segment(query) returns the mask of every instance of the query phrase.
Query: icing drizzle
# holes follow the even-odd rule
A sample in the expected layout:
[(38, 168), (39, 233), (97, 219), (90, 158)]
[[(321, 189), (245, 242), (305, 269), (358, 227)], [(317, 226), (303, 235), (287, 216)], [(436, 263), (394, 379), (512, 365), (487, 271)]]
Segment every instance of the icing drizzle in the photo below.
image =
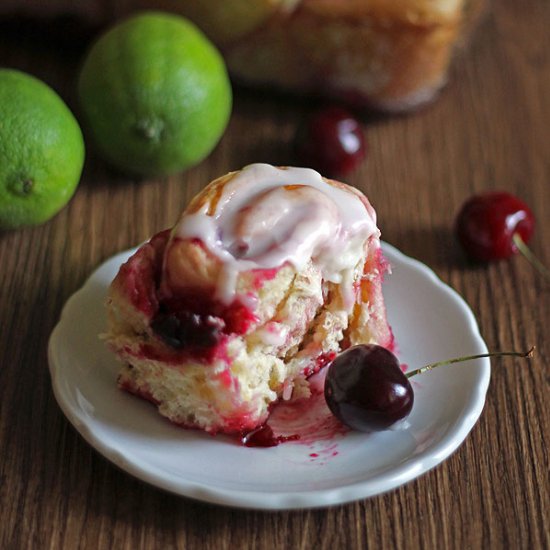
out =
[(217, 298), (228, 304), (234, 298), (236, 282), (239, 272), (254, 269), (271, 269), (290, 263), (299, 271), (311, 260), (322, 273), (324, 280), (336, 283), (347, 282), (358, 262), (364, 255), (364, 243), (370, 236), (379, 237), (375, 213), (366, 199), (350, 188), (340, 188), (329, 184), (314, 170), (303, 168), (277, 168), (267, 164), (252, 164), (243, 169), (226, 182), (214, 212), (208, 212), (209, 205), (205, 205), (197, 212), (183, 214), (172, 233), (173, 238), (198, 239), (224, 263), (217, 286)]

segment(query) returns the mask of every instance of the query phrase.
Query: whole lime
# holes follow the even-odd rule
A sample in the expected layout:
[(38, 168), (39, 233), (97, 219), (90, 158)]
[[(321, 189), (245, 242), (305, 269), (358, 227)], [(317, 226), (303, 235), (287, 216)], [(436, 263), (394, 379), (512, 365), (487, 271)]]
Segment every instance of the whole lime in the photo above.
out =
[(70, 200), (79, 182), (84, 160), (84, 143), (80, 127), (71, 112), (59, 96), (43, 82), (27, 74), (14, 70), (1, 68), (0, 73), (0, 229), (12, 229), (23, 226), (43, 223), (54, 215)]
[(100, 152), (119, 169), (140, 175), (165, 175), (183, 170), (199, 162), (211, 152), (225, 130), (231, 111), (232, 97), (231, 88), (224, 62), (217, 50), (195, 26), (180, 16), (156, 12), (145, 12), (123, 21), (100, 37), (88, 53), (81, 70), (78, 85), (79, 95), (89, 128)]

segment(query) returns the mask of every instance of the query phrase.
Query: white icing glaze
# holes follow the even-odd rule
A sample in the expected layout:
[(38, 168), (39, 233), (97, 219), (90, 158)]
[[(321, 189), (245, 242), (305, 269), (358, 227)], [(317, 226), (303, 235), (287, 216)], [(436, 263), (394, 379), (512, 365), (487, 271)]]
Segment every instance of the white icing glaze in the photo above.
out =
[(270, 322), (260, 329), (259, 328), (258, 334), (263, 342), (267, 345), (278, 347), (283, 345), (287, 340), (289, 332), (289, 327), (280, 323), (276, 322)]
[(338, 283), (347, 282), (344, 296), (347, 307), (353, 304), (353, 271), (364, 256), (364, 241), (372, 236), (379, 237), (374, 210), (351, 191), (330, 185), (314, 170), (302, 168), (278, 168), (265, 164), (253, 164), (244, 168), (225, 184), (213, 215), (207, 215), (208, 204), (194, 214), (184, 214), (173, 231), (172, 236), (187, 239), (198, 239), (224, 263), (217, 289), (217, 298), (229, 304), (234, 297), (238, 273), (245, 270), (276, 268), (288, 262), (299, 271), (311, 260), (322, 273), (324, 280)]

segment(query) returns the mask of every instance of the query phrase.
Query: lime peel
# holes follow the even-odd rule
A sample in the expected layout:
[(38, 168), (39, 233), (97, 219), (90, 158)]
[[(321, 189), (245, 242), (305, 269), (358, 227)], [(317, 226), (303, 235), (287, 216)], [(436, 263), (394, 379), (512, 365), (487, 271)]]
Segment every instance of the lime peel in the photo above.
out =
[(0, 229), (4, 230), (40, 224), (48, 220), (64, 207), (73, 195), (79, 182), (83, 166), (85, 153), (82, 133), (76, 119), (60, 97), (45, 83), (28, 74), (13, 69), (0, 69)]
[(159, 12), (143, 12), (119, 23), (102, 35), (91, 48), (83, 64), (78, 83), (79, 97), (89, 130), (100, 154), (121, 170), (142, 176), (161, 176), (181, 171), (198, 163), (209, 154), (221, 138), (229, 119), (232, 103), (232, 91), (224, 61), (219, 52), (199, 29), (186, 19), (177, 15)]

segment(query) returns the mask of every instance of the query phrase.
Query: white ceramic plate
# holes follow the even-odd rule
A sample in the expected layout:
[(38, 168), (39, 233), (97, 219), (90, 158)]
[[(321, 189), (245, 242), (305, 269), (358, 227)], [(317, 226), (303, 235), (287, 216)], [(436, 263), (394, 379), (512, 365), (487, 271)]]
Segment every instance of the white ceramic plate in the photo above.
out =
[[(117, 361), (97, 337), (105, 328), (104, 298), (109, 283), (132, 251), (127, 251), (112, 258), (97, 269), (81, 289), (69, 299), (49, 342), (49, 361), (55, 396), (68, 419), (91, 445), (120, 468), (149, 483), (178, 494), (213, 503), (257, 509), (293, 509), (334, 505), (372, 496), (394, 488), (419, 476), (444, 460), (461, 444), (481, 414), (490, 377), (490, 362), (485, 359), (437, 369), (414, 379), (415, 403), (406, 428), (370, 434), (352, 432), (322, 441), (305, 443), (289, 442), (272, 448), (247, 448), (224, 436), (213, 437), (201, 432), (181, 429), (162, 418), (150, 404), (116, 389)], [(411, 368), (444, 358), (487, 352), (486, 346), (480, 335), (472, 312), (458, 294), (443, 283), (425, 265), (405, 256), (392, 246), (384, 244), (384, 251), (394, 270), (384, 285), (388, 314), (398, 342), (400, 359)]]

